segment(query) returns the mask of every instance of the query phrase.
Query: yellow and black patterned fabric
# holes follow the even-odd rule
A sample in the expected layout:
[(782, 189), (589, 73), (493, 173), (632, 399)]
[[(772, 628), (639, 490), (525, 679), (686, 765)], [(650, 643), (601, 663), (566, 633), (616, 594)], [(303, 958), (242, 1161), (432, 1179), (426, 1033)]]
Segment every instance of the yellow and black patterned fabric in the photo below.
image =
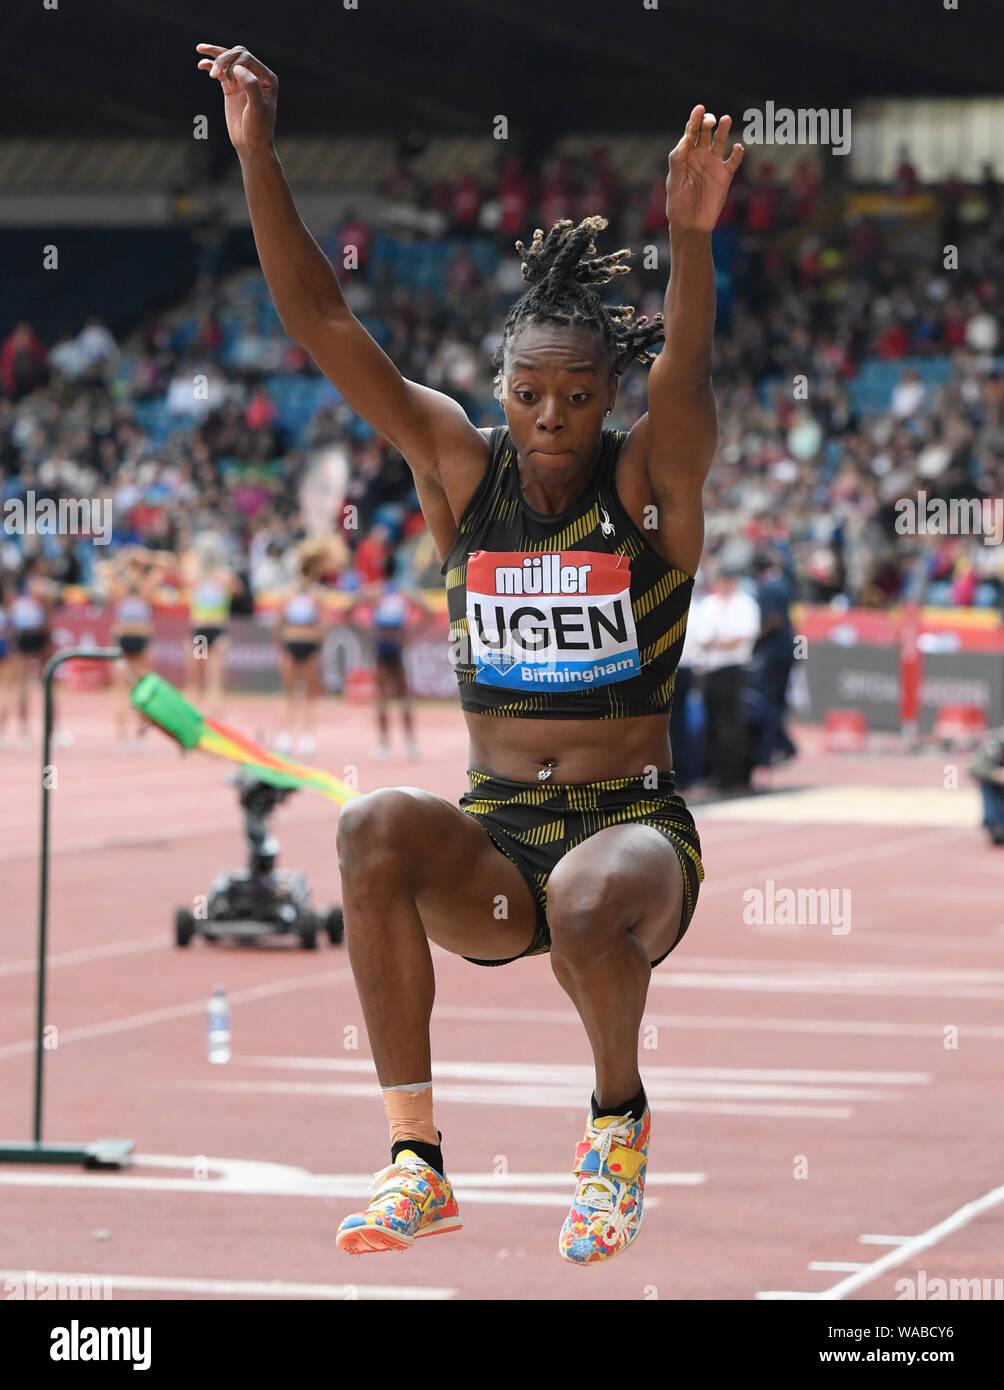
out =
[[(522, 784), (475, 770), (468, 771), (469, 789), (460, 799), (459, 807), (482, 825), (497, 848), (516, 865), (532, 893), (537, 909), (537, 928), (529, 947), (521, 955), (545, 954), (551, 948), (546, 916), (548, 877), (564, 855), (602, 829), (623, 823), (647, 824), (661, 833), (677, 853), (683, 872), (684, 898), (679, 942), (691, 922), (704, 873), (699, 837), (692, 817), (682, 798), (676, 792), (673, 772), (627, 777), (583, 784)], [(481, 965), (502, 965), (510, 961), (465, 959)], [(670, 952), (666, 952), (651, 964), (658, 965)]]
[(488, 470), (459, 523), (457, 538), (442, 568), (447, 590), (450, 651), (463, 710), (491, 715), (536, 718), (621, 718), (669, 712), (693, 588), (693, 578), (663, 561), (623, 508), (615, 490), (615, 463), (627, 433), (604, 429), (597, 466), (583, 495), (561, 514), (547, 515), (531, 510), (520, 493), (516, 452), (506, 426), (492, 430)]

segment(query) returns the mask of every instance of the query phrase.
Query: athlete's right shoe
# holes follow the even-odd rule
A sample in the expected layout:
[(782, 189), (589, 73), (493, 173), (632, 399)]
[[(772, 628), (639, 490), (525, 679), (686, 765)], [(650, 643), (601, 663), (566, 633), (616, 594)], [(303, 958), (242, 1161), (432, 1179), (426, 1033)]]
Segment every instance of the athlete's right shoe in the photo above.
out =
[(336, 1238), (336, 1247), (352, 1255), (389, 1250), (406, 1250), (418, 1238), (462, 1228), (462, 1223), (450, 1182), (409, 1149), (400, 1151), (396, 1161), (374, 1175), (375, 1194), (366, 1209), (344, 1219), (339, 1227)]

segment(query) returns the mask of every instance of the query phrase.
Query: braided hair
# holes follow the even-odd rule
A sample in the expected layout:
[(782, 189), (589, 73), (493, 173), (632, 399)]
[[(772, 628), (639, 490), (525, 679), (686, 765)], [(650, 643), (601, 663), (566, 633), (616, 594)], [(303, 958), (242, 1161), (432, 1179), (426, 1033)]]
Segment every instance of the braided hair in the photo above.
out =
[(598, 332), (613, 375), (618, 378), (633, 359), (648, 364), (657, 356), (647, 349), (664, 339), (663, 315), (635, 318), (633, 306), (608, 304), (591, 286), (605, 284), (617, 275), (630, 273), (628, 247), (605, 255), (597, 255), (593, 236), (609, 224), (602, 216), (589, 216), (575, 227), (570, 219), (559, 219), (547, 234), (538, 227), (528, 249), (521, 240), (515, 246), (523, 258), (522, 275), (531, 287), (512, 307), (505, 322), (501, 343), (495, 352), (491, 363), (501, 373), (505, 356), (519, 331), (527, 324), (549, 322)]

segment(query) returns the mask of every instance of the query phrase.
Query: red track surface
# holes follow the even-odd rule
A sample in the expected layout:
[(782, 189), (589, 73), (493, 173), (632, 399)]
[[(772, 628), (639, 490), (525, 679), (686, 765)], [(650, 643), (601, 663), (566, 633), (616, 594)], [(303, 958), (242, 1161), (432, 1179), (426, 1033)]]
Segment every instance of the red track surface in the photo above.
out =
[[(25, 1270), (109, 1277), (115, 1298), (262, 1297), (262, 1283), (291, 1298), (405, 1296), (510, 1299), (752, 1298), (765, 1290), (895, 1299), (897, 1281), (925, 1269), (926, 1279), (1004, 1277), (1004, 1111), (999, 1103), (1004, 1016), (1004, 858), (973, 825), (813, 824), (762, 818), (763, 797), (737, 820), (697, 812), (708, 876), (685, 943), (652, 976), (642, 1068), (654, 1111), (645, 1230), (625, 1257), (587, 1273), (564, 1266), (555, 1250), (592, 1083), (586, 1035), (543, 957), (490, 971), (436, 951), (438, 990), (433, 1032), (437, 1113), (466, 1228), (401, 1255), (354, 1259), (336, 1251), (333, 1232), (387, 1158), (386, 1126), (345, 951), (172, 946), (173, 908), (206, 891), (215, 872), (244, 858), (236, 800), (219, 763), (178, 753), (154, 733), (145, 754), (115, 752), (103, 696), (67, 698), (77, 745), (56, 755), (48, 1023), (58, 1028), (59, 1048), (46, 1054), (46, 1140), (132, 1136), (139, 1161), (123, 1174), (1, 1165), (0, 1279)], [(37, 750), (0, 752), (5, 787), (0, 817), (0, 1138), (21, 1140), (30, 1134), (39, 784)], [(316, 761), (340, 775), (355, 762), (361, 790), (413, 782), (455, 799), (464, 787), (465, 737), (458, 711), (432, 704), (419, 709), (422, 761), (374, 761), (371, 710), (332, 702)], [(321, 906), (340, 898), (333, 846), (337, 808), (305, 791), (275, 814), (284, 864), (307, 870)], [(829, 759), (817, 754), (794, 764), (774, 785), (941, 788), (945, 758)], [(783, 886), (851, 890), (853, 929), (745, 925), (742, 894), (770, 879)], [(213, 984), (227, 987), (233, 1010), (234, 1058), (223, 1068), (205, 1061), (205, 1005)], [(275, 720), (269, 700), (233, 699), (226, 715), (253, 734)], [(922, 1237), (926, 1249), (862, 1241), (861, 1236)], [(810, 1269), (810, 1263), (865, 1266), (902, 1257), (888, 1269)], [(342, 1045), (355, 1027), (358, 1049)]]

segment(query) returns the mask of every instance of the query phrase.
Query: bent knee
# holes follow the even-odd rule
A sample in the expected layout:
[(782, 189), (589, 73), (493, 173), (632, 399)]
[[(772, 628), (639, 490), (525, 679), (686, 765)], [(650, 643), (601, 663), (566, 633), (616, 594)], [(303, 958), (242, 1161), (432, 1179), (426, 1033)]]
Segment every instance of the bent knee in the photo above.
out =
[(418, 845), (422, 820), (420, 800), (411, 790), (403, 788), (383, 788), (352, 799), (345, 803), (340, 811), (335, 842), (341, 872), (350, 872), (390, 857), (406, 859), (412, 855)]
[(549, 878), (547, 886), (547, 919), (552, 941), (560, 947), (596, 947), (615, 934), (623, 932), (631, 923), (628, 916), (629, 886), (622, 875), (614, 871), (563, 872), (560, 862)]

